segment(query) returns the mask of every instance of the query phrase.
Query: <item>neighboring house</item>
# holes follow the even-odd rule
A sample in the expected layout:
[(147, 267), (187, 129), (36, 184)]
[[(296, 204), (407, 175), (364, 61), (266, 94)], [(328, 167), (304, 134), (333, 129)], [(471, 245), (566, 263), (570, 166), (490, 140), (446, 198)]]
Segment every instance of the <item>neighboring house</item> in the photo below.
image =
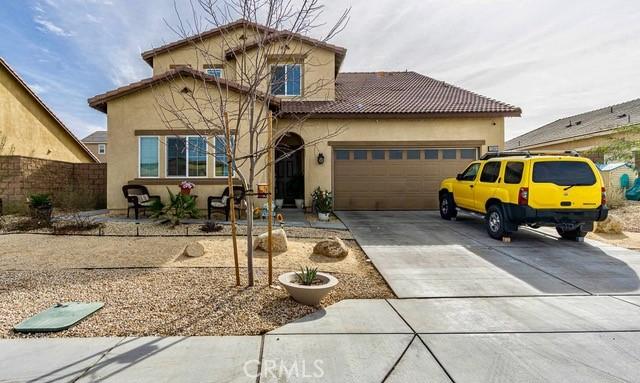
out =
[(82, 141), (89, 150), (98, 158), (101, 163), (107, 163), (107, 131), (95, 131), (88, 136), (82, 139)]
[(77, 163), (90, 163), (99, 161), (93, 155), (70, 131), (2, 58), (0, 58), (0, 136), (6, 137), (6, 148), (12, 148), (11, 154), (20, 156)]
[[(504, 146), (509, 150), (569, 150), (586, 151), (606, 144), (610, 137), (616, 137), (621, 134), (619, 128), (640, 123), (640, 98), (627, 102), (560, 119), (508, 141)], [(605, 158), (601, 155), (593, 159), (597, 162), (604, 162)]]
[[(414, 72), (343, 73), (339, 70), (346, 55), (346, 49), (282, 30), (279, 34), (292, 38), (285, 48), (291, 50), (291, 63), (272, 68), (272, 76), (287, 77), (286, 85), (271, 88), (271, 93), (276, 95), (268, 106), (279, 116), (275, 130), (304, 115), (305, 119), (302, 126), (282, 139), (281, 144), (291, 148), (311, 142), (323, 132), (345, 129), (337, 136), (322, 140), (277, 163), (275, 171), (275, 195), (286, 200), (293, 196), (291, 188), (302, 189), (308, 207), (312, 190), (319, 187), (333, 191), (336, 210), (437, 209), (437, 193), (440, 181), (457, 173), (484, 152), (504, 148), (504, 117), (521, 115), (520, 109)], [(227, 183), (224, 152), (205, 157), (190, 156), (186, 146), (218, 145), (217, 132), (212, 132), (207, 138), (197, 137), (188, 129), (166, 128), (157, 110), (158, 96), (175, 91), (169, 82), (178, 78), (214, 82), (217, 76), (222, 88), (233, 97), (240, 97), (245, 90), (238, 82), (235, 48), (226, 49), (219, 31), (234, 32), (250, 45), (251, 37), (258, 31), (270, 34), (273, 30), (241, 20), (219, 28), (145, 52), (141, 56), (153, 69), (153, 76), (89, 99), (90, 106), (107, 114), (109, 151), (108, 172), (108, 208), (114, 210), (127, 208), (121, 189), (124, 184), (144, 184), (155, 194), (167, 195), (166, 187), (176, 190), (179, 180), (187, 179), (195, 183), (199, 207), (205, 208), (207, 195), (220, 195)], [(193, 46), (220, 47), (221, 57), (204, 61)], [(321, 89), (308, 89), (321, 83)], [(276, 156), (282, 156), (282, 151), (276, 149)], [(258, 182), (266, 182), (265, 174)], [(304, 50), (304, 55), (295, 53)]]

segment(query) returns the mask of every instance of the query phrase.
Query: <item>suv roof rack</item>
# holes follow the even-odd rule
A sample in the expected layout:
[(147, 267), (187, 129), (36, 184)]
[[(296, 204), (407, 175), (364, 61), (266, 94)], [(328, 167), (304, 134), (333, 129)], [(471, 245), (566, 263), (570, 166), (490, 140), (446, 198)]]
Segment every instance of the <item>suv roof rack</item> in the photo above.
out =
[(479, 160), (486, 160), (494, 158), (498, 158), (519, 156), (530, 157), (534, 156), (551, 155), (565, 155), (577, 157), (580, 157), (580, 155), (577, 151), (573, 150), (567, 150), (563, 151), (562, 150), (558, 151), (508, 151), (488, 152), (481, 156)]

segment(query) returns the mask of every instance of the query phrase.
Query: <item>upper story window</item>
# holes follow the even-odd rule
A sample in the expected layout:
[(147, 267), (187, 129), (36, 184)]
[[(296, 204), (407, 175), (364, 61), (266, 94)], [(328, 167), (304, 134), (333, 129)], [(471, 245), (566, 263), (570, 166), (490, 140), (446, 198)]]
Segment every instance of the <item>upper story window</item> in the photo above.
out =
[(287, 64), (285, 65), (276, 65), (272, 66), (271, 85), (271, 92), (273, 95), (292, 96), (297, 96), (301, 95), (301, 64)]
[(106, 154), (106, 144), (98, 144), (98, 154), (102, 155)]
[(197, 136), (190, 136), (188, 137), (168, 137), (166, 143), (167, 147), (166, 166), (166, 171), (167, 177), (207, 177), (207, 143), (206, 138)]
[(209, 64), (205, 64), (203, 67), (205, 73), (212, 76), (216, 77), (221, 78), (224, 76), (224, 69), (222, 65), (218, 64), (213, 65)]

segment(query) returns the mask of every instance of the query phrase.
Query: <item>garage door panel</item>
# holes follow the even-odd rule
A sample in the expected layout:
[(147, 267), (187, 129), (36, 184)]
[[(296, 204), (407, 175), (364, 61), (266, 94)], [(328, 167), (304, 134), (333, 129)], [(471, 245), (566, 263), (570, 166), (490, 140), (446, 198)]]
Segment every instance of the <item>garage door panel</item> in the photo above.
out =
[[(360, 151), (357, 156), (364, 159), (354, 160), (355, 154), (352, 149), (348, 159), (336, 159), (334, 163), (334, 202), (336, 210), (401, 210), (436, 209), (438, 188), (442, 179), (454, 176), (465, 168), (472, 159), (462, 159), (460, 149), (449, 149), (427, 148), (418, 149), (390, 148), (376, 148), (374, 157), (374, 150), (366, 148), (366, 156)], [(380, 159), (382, 151), (385, 159)], [(351, 149), (339, 149), (348, 151)], [(390, 159), (393, 155), (395, 159)]]

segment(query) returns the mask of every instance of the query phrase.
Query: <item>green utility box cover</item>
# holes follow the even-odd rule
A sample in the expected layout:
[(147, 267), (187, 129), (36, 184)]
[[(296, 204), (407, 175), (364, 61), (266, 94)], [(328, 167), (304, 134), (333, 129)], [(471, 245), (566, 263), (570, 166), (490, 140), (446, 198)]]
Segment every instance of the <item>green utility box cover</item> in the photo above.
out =
[(18, 332), (53, 332), (65, 330), (72, 326), (104, 306), (103, 302), (92, 302), (88, 303), (80, 302), (69, 302), (67, 303), (59, 303), (52, 307), (29, 318), (14, 327), (14, 330)]

